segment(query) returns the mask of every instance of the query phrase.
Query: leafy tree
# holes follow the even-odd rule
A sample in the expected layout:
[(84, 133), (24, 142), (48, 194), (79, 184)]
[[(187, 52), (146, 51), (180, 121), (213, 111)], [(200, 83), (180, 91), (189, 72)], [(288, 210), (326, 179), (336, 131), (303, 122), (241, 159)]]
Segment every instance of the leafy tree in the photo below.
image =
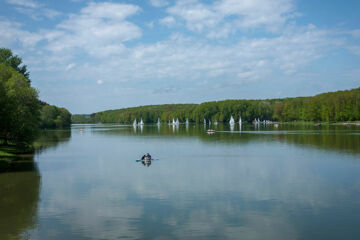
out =
[(67, 109), (63, 108), (59, 108), (55, 106), (46, 104), (42, 107), (41, 111), (41, 115), (40, 120), (41, 118), (40, 124), (41, 128), (63, 128), (70, 127), (71, 123), (71, 115), (69, 111)]
[(221, 122), (228, 122), (232, 115), (236, 121), (241, 117), (243, 121), (251, 122), (254, 118), (282, 121), (347, 121), (360, 120), (360, 88), (352, 89), (353, 90), (333, 92), (321, 94), (311, 97), (304, 97), (277, 99), (253, 100), (229, 100), (210, 102), (206, 102), (198, 105), (194, 104), (153, 105), (107, 111), (96, 113), (89, 115), (73, 115), (73, 121), (77, 123), (96, 123), (100, 122), (107, 123), (131, 123), (135, 118), (139, 120), (141, 118), (148, 123), (152, 123), (156, 122), (159, 116), (162, 122), (167, 122), (173, 118), (179, 118), (183, 123), (187, 117), (192, 122), (202, 122), (204, 118), (214, 120)]
[(4, 48), (0, 48), (0, 63), (4, 63), (9, 66), (11, 67), (21, 74), (30, 82), (29, 76), (29, 72), (27, 70), (27, 66), (24, 64), (22, 64), (22, 59), (16, 55), (14, 56), (11, 50), (12, 49)]
[(16, 71), (11, 67), (3, 63), (0, 63), (0, 107), (1, 111), (0, 120), (0, 139), (6, 144), (9, 142), (20, 144), (28, 144), (35, 138), (38, 128), (40, 103), (39, 105), (38, 94), (36, 90), (30, 86), (30, 82), (21, 74)]

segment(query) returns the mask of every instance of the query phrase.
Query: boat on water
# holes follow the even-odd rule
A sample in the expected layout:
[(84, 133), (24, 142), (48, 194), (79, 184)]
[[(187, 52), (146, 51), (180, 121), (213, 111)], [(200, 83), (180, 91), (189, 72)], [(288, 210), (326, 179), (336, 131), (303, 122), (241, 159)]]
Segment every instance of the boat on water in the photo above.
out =
[(177, 117), (175, 124), (178, 125), (179, 125), (179, 121)]
[(159, 126), (161, 125), (160, 118), (158, 118), (157, 123), (158, 127)]
[(186, 125), (190, 124), (189, 123), (188, 117), (186, 120)]
[(240, 116), (239, 122), (240, 126), (242, 124), (242, 120)]
[(133, 123), (133, 126), (137, 126), (137, 120), (135, 119)]
[(231, 124), (229, 125), (234, 125), (235, 123), (235, 121), (232, 115), (229, 122)]
[(172, 125), (176, 125), (176, 123), (173, 117), (172, 121)]
[(215, 132), (215, 130), (213, 129), (208, 129), (207, 132), (207, 134), (214, 134)]
[(144, 125), (144, 123), (141, 117), (140, 125)]

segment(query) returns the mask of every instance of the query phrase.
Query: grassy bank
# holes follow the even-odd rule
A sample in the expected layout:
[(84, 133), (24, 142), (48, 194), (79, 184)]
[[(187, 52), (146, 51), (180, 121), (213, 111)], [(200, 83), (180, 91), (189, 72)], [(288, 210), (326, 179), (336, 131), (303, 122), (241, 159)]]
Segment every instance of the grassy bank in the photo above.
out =
[(20, 158), (26, 154), (26, 155), (33, 154), (35, 149), (31, 146), (24, 147), (20, 147), (15, 145), (0, 145), (0, 172), (4, 172), (9, 170), (13, 161)]

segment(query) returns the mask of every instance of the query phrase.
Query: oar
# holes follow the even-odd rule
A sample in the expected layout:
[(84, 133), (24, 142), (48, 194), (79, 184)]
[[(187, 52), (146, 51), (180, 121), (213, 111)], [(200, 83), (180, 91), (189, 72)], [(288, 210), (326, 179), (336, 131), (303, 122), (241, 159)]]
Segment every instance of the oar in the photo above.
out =
[[(136, 162), (140, 162), (144, 160), (138, 159), (137, 158)], [(150, 159), (150, 161), (161, 160), (159, 159)]]

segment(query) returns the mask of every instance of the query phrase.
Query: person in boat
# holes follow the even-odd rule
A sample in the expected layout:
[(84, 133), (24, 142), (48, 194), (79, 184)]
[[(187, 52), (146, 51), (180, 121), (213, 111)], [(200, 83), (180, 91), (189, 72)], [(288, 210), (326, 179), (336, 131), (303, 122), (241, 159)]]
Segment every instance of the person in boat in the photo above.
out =
[(142, 160), (151, 160), (151, 155), (148, 153), (142, 156)]

